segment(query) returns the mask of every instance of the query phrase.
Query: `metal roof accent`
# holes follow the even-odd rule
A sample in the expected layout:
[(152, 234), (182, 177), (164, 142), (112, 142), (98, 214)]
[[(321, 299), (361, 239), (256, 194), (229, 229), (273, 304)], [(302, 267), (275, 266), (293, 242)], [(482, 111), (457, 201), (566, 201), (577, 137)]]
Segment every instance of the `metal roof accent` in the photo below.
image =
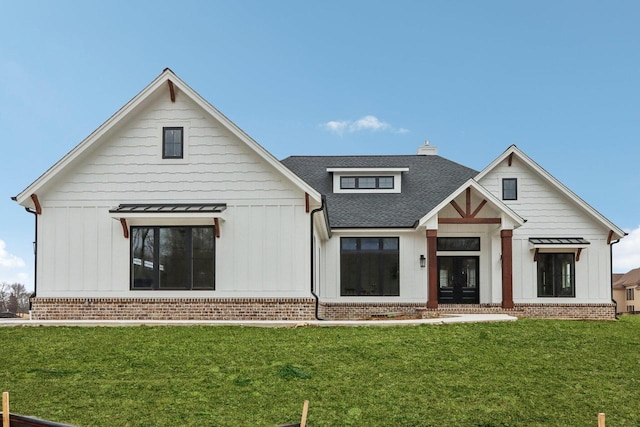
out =
[(116, 208), (109, 210), (110, 213), (219, 213), (225, 211), (227, 206), (226, 203), (196, 203), (170, 204), (121, 204)]
[(591, 243), (584, 238), (578, 237), (580, 238), (529, 238), (529, 242), (534, 245), (588, 245)]

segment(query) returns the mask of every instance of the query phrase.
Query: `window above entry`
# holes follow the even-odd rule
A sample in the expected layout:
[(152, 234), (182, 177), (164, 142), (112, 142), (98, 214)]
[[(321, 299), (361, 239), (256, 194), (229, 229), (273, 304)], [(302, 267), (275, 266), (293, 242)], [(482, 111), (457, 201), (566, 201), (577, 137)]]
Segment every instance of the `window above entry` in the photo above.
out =
[(333, 193), (401, 193), (402, 172), (408, 172), (408, 168), (327, 168), (327, 172), (333, 173)]

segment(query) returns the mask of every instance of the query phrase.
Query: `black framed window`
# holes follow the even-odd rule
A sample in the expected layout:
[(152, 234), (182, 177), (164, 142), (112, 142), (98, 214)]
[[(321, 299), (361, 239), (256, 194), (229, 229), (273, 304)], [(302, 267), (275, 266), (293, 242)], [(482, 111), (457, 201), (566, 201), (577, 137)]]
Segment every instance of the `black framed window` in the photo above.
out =
[(342, 176), (340, 179), (340, 189), (394, 189), (394, 176)]
[(537, 273), (538, 297), (575, 297), (575, 257), (574, 253), (539, 253), (537, 263)]
[(342, 237), (341, 242), (341, 296), (399, 296), (399, 238), (395, 237), (387, 238), (370, 237), (362, 238)]
[(437, 240), (437, 251), (480, 251), (480, 237), (438, 237)]
[(168, 159), (182, 159), (184, 150), (183, 138), (184, 134), (182, 127), (163, 127), (163, 158)]
[(200, 289), (213, 290), (215, 286), (215, 234), (214, 227), (208, 226), (189, 227), (185, 226), (155, 227), (144, 227), (132, 226), (131, 231), (131, 289), (166, 290), (196, 290)]
[(502, 181), (502, 200), (517, 200), (517, 178), (503, 178)]
[(626, 291), (626, 300), (634, 300), (634, 288), (628, 288)]
[(635, 309), (634, 305), (628, 305), (627, 308), (627, 312), (630, 313), (635, 313)]

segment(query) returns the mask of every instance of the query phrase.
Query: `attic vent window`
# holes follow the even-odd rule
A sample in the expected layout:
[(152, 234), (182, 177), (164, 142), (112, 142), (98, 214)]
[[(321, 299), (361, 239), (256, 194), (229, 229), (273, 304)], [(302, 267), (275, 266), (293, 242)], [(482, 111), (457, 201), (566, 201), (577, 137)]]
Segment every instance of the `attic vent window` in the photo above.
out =
[(340, 189), (394, 189), (394, 176), (342, 176), (340, 179)]
[(182, 127), (163, 127), (163, 159), (182, 159), (184, 150), (183, 149), (184, 144), (183, 137), (184, 133)]

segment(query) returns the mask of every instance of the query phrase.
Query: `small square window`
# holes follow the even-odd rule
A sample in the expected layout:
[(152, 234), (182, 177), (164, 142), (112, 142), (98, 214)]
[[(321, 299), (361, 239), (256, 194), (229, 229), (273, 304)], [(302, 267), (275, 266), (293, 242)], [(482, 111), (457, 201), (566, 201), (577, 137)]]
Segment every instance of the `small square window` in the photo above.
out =
[(383, 189), (393, 189), (394, 187), (394, 179), (393, 175), (388, 177), (379, 177), (378, 180), (378, 188)]
[(502, 200), (517, 200), (517, 178), (504, 178), (502, 181)]
[(340, 185), (342, 189), (355, 189), (356, 187), (356, 178), (354, 177), (341, 177), (340, 180)]
[(359, 177), (358, 180), (358, 188), (363, 189), (375, 189), (376, 187), (376, 178), (374, 177)]
[(168, 159), (183, 159), (183, 127), (163, 127), (163, 158)]

